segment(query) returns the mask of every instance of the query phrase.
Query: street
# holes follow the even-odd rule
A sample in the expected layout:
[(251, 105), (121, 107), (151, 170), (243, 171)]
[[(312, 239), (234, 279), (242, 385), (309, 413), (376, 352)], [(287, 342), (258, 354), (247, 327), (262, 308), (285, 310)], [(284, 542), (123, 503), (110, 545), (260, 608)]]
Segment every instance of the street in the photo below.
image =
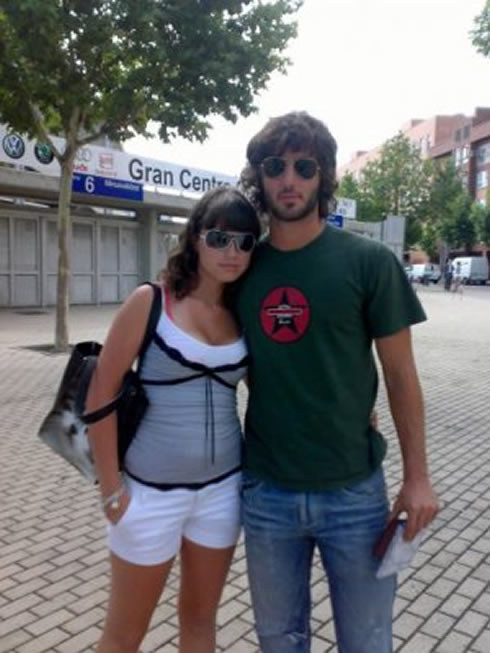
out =
[[(0, 537), (0, 653), (74, 653), (91, 650), (100, 635), (107, 597), (108, 568), (104, 537), (104, 525), (97, 491), (36, 438), (40, 423), (52, 403), (67, 356), (48, 353), (54, 330), (53, 310), (0, 310), (0, 459), (2, 463)], [(434, 484), (443, 507), (417, 554), (413, 566), (400, 576), (394, 624), (394, 650), (401, 653), (488, 653), (490, 649), (490, 287), (466, 287), (462, 295), (445, 293), (440, 284), (416, 289), (430, 320), (413, 329), (414, 346), (426, 402), (428, 451)], [(247, 582), (243, 545), (239, 543), (218, 616), (218, 650), (230, 653), (258, 653)], [(178, 651), (176, 606), (179, 576), (176, 566), (141, 651)], [(326, 582), (317, 559), (312, 577), (314, 653), (337, 651)], [(116, 306), (80, 307), (71, 308), (71, 341), (103, 338)], [(390, 494), (393, 499), (401, 479), (400, 456), (382, 386), (377, 407), (381, 429), (390, 443), (385, 468)], [(247, 395), (242, 387), (240, 397), (242, 412)]]

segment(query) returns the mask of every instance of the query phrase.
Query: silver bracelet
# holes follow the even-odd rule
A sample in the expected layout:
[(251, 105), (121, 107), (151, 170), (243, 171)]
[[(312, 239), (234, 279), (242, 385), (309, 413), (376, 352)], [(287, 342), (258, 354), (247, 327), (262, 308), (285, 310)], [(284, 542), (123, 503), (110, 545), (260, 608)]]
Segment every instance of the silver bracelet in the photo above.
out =
[(102, 504), (104, 510), (108, 508), (112, 510), (117, 510), (120, 506), (120, 499), (126, 491), (125, 483), (121, 482), (120, 486), (110, 495), (102, 500)]

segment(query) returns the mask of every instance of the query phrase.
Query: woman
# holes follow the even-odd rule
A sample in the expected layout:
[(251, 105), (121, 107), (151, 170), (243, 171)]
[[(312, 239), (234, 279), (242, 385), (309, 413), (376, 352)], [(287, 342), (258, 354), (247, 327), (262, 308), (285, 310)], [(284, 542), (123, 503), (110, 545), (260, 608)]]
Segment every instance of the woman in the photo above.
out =
[[(163, 275), (164, 308), (153, 340), (145, 356), (141, 376), (150, 402), (148, 409), (125, 458), (124, 474), (118, 474), (115, 417), (111, 416), (91, 427), (90, 433), (104, 510), (108, 521), (108, 542), (111, 553), (111, 590), (107, 618), (97, 653), (137, 653), (177, 553), (182, 564), (179, 603), (180, 653), (212, 653), (215, 649), (215, 616), (239, 531), (239, 479), (241, 432), (236, 409), (236, 385), (246, 372), (246, 348), (230, 309), (234, 284), (249, 266), (252, 252), (260, 233), (260, 224), (253, 206), (236, 189), (220, 188), (208, 192), (196, 205), (183, 232), (179, 249), (170, 259)], [(122, 307), (112, 324), (90, 389), (87, 410), (102, 405), (115, 395), (126, 370), (132, 365), (142, 339), (153, 293), (150, 286), (136, 288)]]

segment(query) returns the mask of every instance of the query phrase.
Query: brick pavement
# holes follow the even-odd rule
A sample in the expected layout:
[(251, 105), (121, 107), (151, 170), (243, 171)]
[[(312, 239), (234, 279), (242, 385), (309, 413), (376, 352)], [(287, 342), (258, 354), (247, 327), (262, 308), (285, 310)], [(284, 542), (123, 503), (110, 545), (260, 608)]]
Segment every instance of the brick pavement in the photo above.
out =
[[(108, 570), (97, 492), (36, 439), (37, 428), (53, 397), (66, 357), (25, 347), (49, 344), (53, 330), (53, 312), (0, 310), (0, 459), (3, 463), (0, 479), (0, 653), (74, 653), (91, 650), (100, 633), (107, 596)], [(418, 553), (413, 566), (401, 576), (394, 620), (395, 650), (400, 653), (490, 653), (490, 287), (466, 289), (463, 299), (446, 294), (436, 287), (418, 290), (430, 318), (429, 322), (414, 329), (415, 347), (427, 404), (428, 442), (434, 482), (445, 505)], [(239, 544), (219, 613), (218, 650), (233, 653), (254, 653), (258, 651), (250, 606), (243, 547)], [(177, 651), (176, 607), (179, 571), (175, 568), (141, 651)], [(326, 584), (317, 560), (312, 575), (314, 653), (337, 651)], [(114, 307), (74, 307), (71, 314), (71, 339), (102, 338)], [(400, 458), (382, 388), (378, 407), (381, 425), (390, 443), (386, 472), (391, 495), (395, 492), (400, 478)]]

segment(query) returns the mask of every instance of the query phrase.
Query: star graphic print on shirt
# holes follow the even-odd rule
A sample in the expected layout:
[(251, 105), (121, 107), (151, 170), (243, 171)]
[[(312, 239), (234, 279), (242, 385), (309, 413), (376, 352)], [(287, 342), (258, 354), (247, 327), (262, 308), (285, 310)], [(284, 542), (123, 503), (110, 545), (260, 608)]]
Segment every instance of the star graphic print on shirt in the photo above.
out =
[(279, 287), (269, 292), (262, 303), (260, 311), (260, 320), (263, 330), (269, 338), (277, 342), (286, 344), (299, 340), (307, 330), (310, 320), (310, 309), (309, 304), (302, 292), (295, 287)]

